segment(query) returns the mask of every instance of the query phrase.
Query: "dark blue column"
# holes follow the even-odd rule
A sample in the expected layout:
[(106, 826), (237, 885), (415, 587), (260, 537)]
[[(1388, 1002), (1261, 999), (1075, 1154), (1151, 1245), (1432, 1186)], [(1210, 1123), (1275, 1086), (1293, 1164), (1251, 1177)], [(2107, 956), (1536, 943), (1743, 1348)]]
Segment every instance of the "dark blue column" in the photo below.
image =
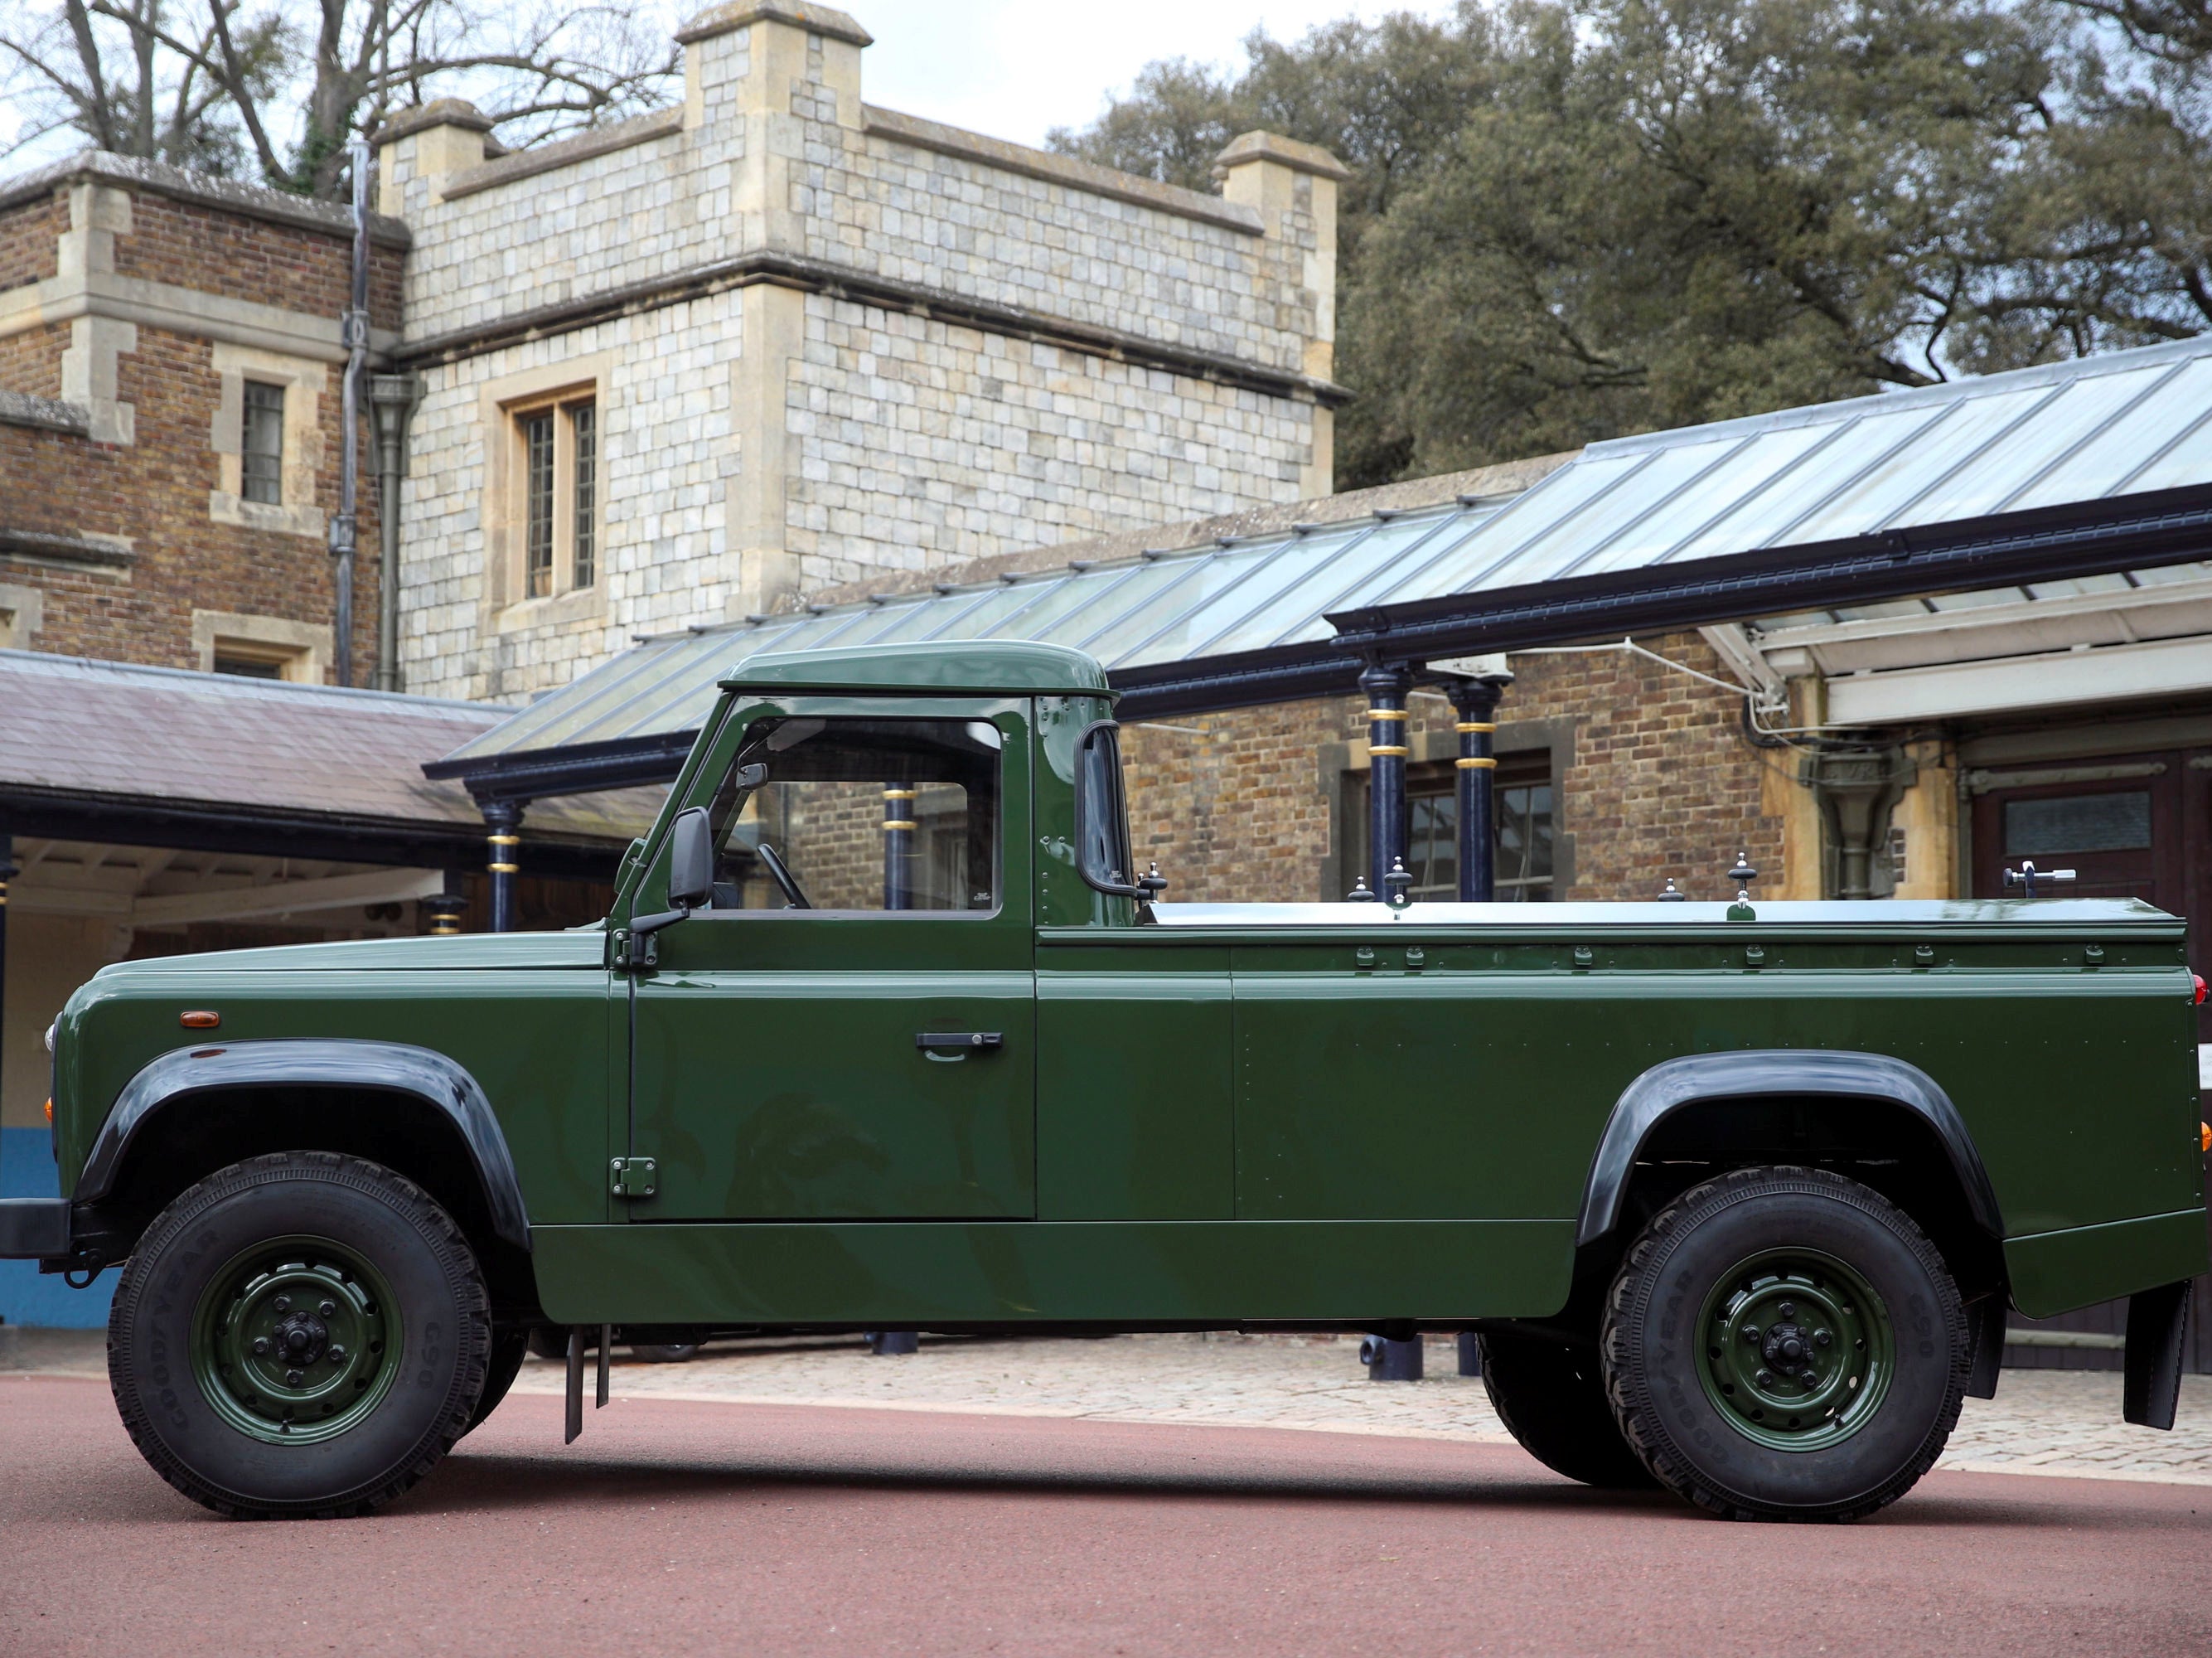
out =
[(488, 857), (487, 868), (490, 886), (491, 931), (502, 932), (516, 930), (516, 877), (519, 873), (520, 826), (522, 819), (524, 802), (499, 799), (481, 802), (480, 808), (487, 826)]
[(10, 882), (19, 872), (12, 858), (12, 834), (0, 831), (0, 1028), (3, 1028), (6, 1003), (6, 967), (8, 902)]
[(912, 859), (917, 824), (914, 815), (918, 790), (912, 787), (892, 784), (884, 788), (883, 854), (884, 907), (888, 911), (904, 911), (912, 905)]
[(1495, 713), (1503, 692), (1512, 675), (1502, 673), (1451, 681), (1448, 691), (1457, 713), (1458, 756), (1456, 759), (1459, 899), (1486, 904), (1495, 898)]
[(1407, 702), (1413, 674), (1405, 664), (1375, 664), (1361, 674), (1358, 683), (1368, 699), (1369, 749), (1370, 759), (1370, 886), (1377, 895), (1391, 890), (1385, 878), (1407, 851), (1407, 764), (1409, 753)]

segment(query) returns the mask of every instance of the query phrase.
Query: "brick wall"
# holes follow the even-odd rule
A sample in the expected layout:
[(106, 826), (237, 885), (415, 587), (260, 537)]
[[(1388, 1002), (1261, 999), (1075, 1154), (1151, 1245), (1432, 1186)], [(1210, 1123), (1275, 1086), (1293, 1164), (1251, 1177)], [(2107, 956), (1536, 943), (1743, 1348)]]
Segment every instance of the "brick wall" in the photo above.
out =
[[(1653, 898), (1670, 876), (1692, 898), (1726, 897), (1724, 873), (1741, 850), (1771, 878), (1782, 872), (1782, 820), (1760, 809), (1767, 770), (1794, 771), (1787, 759), (1753, 747), (1741, 732), (1741, 698), (1643, 659), (1611, 653), (1512, 658), (1516, 680), (1499, 708), (1501, 753), (1528, 748), (1571, 722), (1571, 760), (1555, 777), (1559, 835), (1572, 838), (1573, 883), (1554, 888), (1556, 899), (1613, 900)], [(1357, 841), (1358, 830), (1340, 821), (1364, 770), (1364, 700), (1347, 697), (1123, 728), (1136, 861), (1158, 860), (1172, 883), (1168, 898), (1183, 901), (1310, 901), (1341, 898), (1357, 871), (1346, 868), (1340, 841)], [(1415, 696), (1408, 723), (1416, 753), (1453, 753), (1453, 709), (1437, 698)], [(1676, 662), (1717, 675), (1723, 669), (1698, 635), (1684, 632), (1638, 641)], [(1330, 765), (1332, 745), (1346, 764)]]
[[(218, 522), (210, 502), (222, 479), (212, 436), (222, 387), (211, 338), (137, 321), (133, 346), (114, 357), (114, 400), (131, 411), (131, 442), (102, 442), (32, 428), (0, 425), (0, 530), (68, 538), (128, 552), (126, 561), (0, 552), (0, 583), (40, 589), (42, 614), (30, 648), (175, 667), (200, 666), (192, 626), (195, 609), (329, 626), (335, 610), (334, 567), (320, 536)], [(113, 271), (227, 301), (246, 300), (323, 322), (343, 305), (350, 248), (343, 233), (325, 234), (147, 190), (131, 191), (128, 231), (113, 235)], [(379, 564), (373, 451), (364, 419), (353, 651), (356, 684), (374, 675)], [(0, 215), (0, 269), (53, 277), (52, 239), (70, 226), (67, 186)], [(62, 358), (73, 337), (65, 323), (33, 327), (0, 339), (0, 388), (54, 399), (64, 395)], [(312, 497), (302, 503), (318, 525), (336, 505), (339, 466), (339, 367), (325, 363), (326, 387), (319, 400)], [(379, 324), (396, 324), (399, 272), (396, 249), (377, 250)], [(267, 349), (297, 357), (298, 339), (272, 338)], [(125, 324), (98, 324), (122, 335)]]
[(58, 268), (58, 237), (70, 226), (66, 204), (50, 196), (0, 211), (0, 292), (54, 277)]
[[(324, 317), (335, 317), (349, 302), (351, 253), (349, 243), (335, 236), (142, 192), (134, 198), (132, 232), (116, 240), (116, 274), (177, 283), (204, 292)], [(402, 260), (398, 250), (372, 242), (369, 298), (373, 325), (395, 329), (399, 315)]]

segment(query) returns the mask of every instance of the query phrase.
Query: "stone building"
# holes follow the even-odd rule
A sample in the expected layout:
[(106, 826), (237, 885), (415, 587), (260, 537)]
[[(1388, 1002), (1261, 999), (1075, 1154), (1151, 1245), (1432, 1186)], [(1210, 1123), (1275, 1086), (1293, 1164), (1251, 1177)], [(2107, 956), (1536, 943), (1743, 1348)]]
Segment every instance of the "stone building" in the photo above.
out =
[(829, 585), (909, 577), (952, 563), (1051, 541), (1326, 495), (1331, 485), (1335, 186), (1344, 170), (1322, 151), (1260, 132), (1223, 153), (1220, 195), (1181, 190), (878, 108), (863, 101), (864, 29), (842, 13), (795, 0), (738, 0), (685, 26), (683, 102), (560, 144), (495, 155), (481, 115), (453, 101), (413, 110), (378, 135), (379, 207), (410, 230), (398, 362), (420, 378), (404, 503), (401, 656), (409, 690), (475, 698), (540, 692), (617, 654), (637, 634), (769, 613)]
[[(0, 646), (323, 684), (335, 659), (333, 562), (325, 547), (339, 467), (340, 314), (347, 303), (352, 228), (346, 210), (146, 162), (93, 152), (0, 185)], [(374, 489), (363, 491), (352, 656), (357, 683), (374, 674), (379, 576)], [(371, 228), (372, 338), (386, 348), (396, 339), (404, 228), (380, 219)]]

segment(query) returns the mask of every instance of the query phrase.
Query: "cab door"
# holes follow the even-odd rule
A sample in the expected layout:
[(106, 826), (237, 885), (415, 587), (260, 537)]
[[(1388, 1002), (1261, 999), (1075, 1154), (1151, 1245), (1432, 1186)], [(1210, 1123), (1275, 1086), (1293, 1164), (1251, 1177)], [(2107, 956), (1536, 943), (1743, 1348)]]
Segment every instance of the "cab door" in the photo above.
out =
[(1026, 700), (788, 698), (743, 721), (699, 787), (719, 850), (714, 904), (658, 935), (653, 966), (633, 975), (635, 1021), (630, 1141), (633, 1155), (654, 1159), (653, 1195), (629, 1204), (632, 1220), (1024, 1218), (1035, 1216), (1035, 1029)]

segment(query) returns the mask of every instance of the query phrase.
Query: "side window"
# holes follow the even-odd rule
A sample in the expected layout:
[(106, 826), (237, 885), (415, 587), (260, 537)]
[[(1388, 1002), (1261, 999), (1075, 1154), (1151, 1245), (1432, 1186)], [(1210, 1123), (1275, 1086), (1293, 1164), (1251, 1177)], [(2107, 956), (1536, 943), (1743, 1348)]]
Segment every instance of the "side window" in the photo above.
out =
[(718, 856), (713, 911), (903, 911), (988, 913), (999, 908), (1001, 734), (988, 721), (793, 718), (756, 722), (709, 810)]
[(1079, 869), (1087, 884), (1100, 891), (1133, 896), (1133, 863), (1116, 728), (1108, 722), (1091, 725), (1083, 735), (1078, 753), (1076, 792)]

